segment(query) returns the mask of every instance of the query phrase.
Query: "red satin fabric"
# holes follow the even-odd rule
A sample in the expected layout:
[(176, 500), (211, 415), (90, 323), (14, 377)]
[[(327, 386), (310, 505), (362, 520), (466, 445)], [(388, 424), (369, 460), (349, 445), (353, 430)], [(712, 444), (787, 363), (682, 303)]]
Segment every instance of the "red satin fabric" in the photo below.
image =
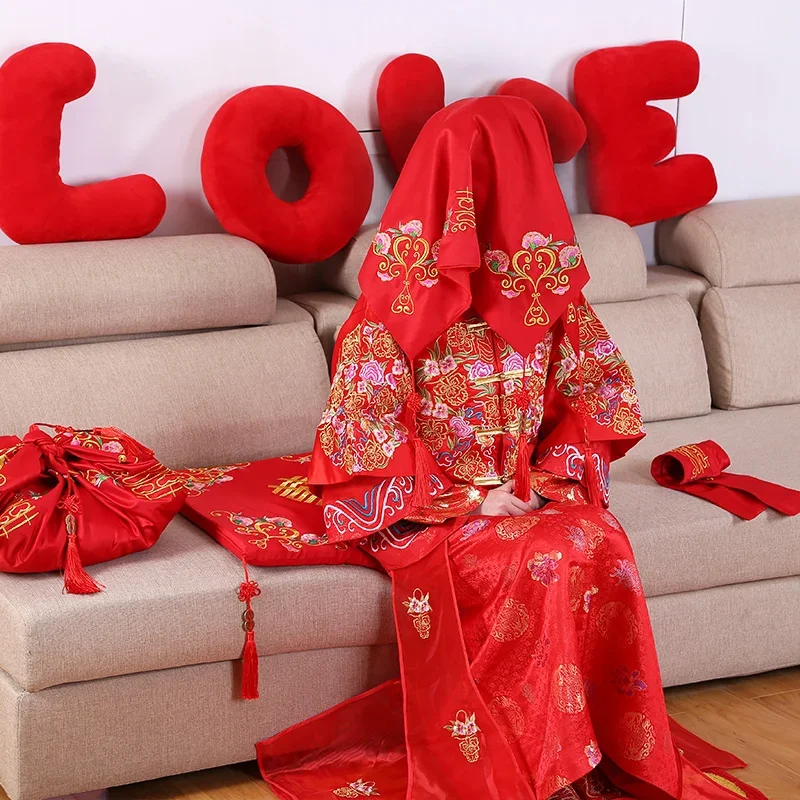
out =
[(755, 518), (768, 507), (788, 516), (800, 515), (800, 491), (762, 480), (751, 476), (727, 472), (730, 460), (723, 448), (714, 441), (707, 440), (703, 442), (678, 447), (656, 457), (651, 464), (651, 474), (660, 485), (699, 497), (715, 504), (742, 518), (749, 520)]
[(63, 569), (67, 542), (66, 515), (73, 514), (77, 527), (76, 540), (81, 561), (86, 565), (107, 561), (151, 547), (184, 502), (186, 476), (168, 469), (158, 462), (151, 451), (119, 430), (104, 427), (83, 432), (59, 427), (52, 436), (35, 424), (21, 441), (16, 437), (4, 437), (0, 442), (0, 571), (19, 573), (49, 572)]
[[(393, 598), (403, 682), (390, 682), (258, 745), (258, 758), (263, 775), (281, 800), (374, 796), (390, 800), (433, 800), (467, 798), (514, 800), (636, 797), (645, 799), (730, 800), (735, 795), (700, 770), (740, 766), (740, 761), (671, 724), (666, 712), (658, 665), (644, 598), (629, 543), (619, 523), (607, 511), (590, 506), (560, 504), (520, 518), (467, 517), (429, 529), (433, 535), (416, 547), (392, 551)], [(748, 786), (749, 798), (762, 797)], [(675, 746), (687, 745), (683, 756)]]
[(544, 122), (529, 102), (513, 97), (481, 97), (456, 102), (438, 112), (427, 122), (408, 157), (358, 277), (365, 299), (409, 359), (415, 357), (471, 307), (519, 352), (527, 356), (579, 294), (589, 278), (555, 174)]

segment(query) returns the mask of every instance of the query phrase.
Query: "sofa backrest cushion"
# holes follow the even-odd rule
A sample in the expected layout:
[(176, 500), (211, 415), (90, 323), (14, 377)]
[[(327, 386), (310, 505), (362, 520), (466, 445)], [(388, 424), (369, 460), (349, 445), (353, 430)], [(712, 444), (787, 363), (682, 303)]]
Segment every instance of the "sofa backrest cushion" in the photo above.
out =
[(269, 261), (259, 247), (248, 241), (221, 233), (96, 242), (0, 247), (0, 284), (2, 288), (2, 322), (0, 326), (0, 345), (83, 339), (98, 337), (258, 325), (269, 322), (276, 308), (275, 278)]
[(800, 340), (800, 284), (791, 285), (712, 289), (705, 295), (701, 311), (700, 322), (708, 360), (712, 395), (715, 406), (722, 408), (747, 408), (794, 403), (800, 403), (800, 376), (797, 351)]
[(700, 208), (681, 217), (661, 222), (658, 227), (658, 246), (660, 262), (690, 269), (705, 276), (712, 285), (725, 288), (748, 286), (786, 284), (800, 281), (800, 196), (719, 203)]
[(3, 390), (0, 394), (0, 434), (22, 434), (32, 422), (66, 424), (78, 428), (115, 425), (154, 449), (157, 456), (170, 466), (200, 466), (231, 463), (309, 450), (329, 389), (327, 366), (323, 350), (312, 326), (305, 321), (281, 325), (0, 353), (0, 372), (3, 376)]
[(710, 392), (703, 344), (695, 313), (687, 300), (677, 296), (661, 296), (643, 300), (597, 305), (595, 310), (631, 367), (639, 394), (644, 422), (697, 416), (710, 413)]

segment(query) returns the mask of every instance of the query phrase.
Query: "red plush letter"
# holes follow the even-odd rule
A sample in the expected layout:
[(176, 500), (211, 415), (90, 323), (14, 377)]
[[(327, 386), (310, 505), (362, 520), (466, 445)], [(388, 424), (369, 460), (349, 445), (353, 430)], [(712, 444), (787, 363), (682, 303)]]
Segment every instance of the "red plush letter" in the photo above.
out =
[(671, 115), (661, 109), (648, 105), (648, 101), (686, 96), (696, 88), (699, 78), (699, 58), (693, 48), (679, 41), (661, 41), (638, 46), (608, 48), (595, 51), (581, 58), (575, 66), (574, 85), (577, 108), (585, 120), (588, 133), (587, 156), (587, 179), (590, 204), (594, 212), (616, 217), (633, 226), (678, 215), (708, 203), (716, 194), (717, 186), (713, 165), (701, 155), (682, 155), (666, 158), (676, 145), (676, 127)]
[(165, 212), (166, 198), (159, 184), (148, 175), (136, 175), (78, 186), (64, 184), (59, 176), (61, 119), (64, 105), (85, 95), (95, 83), (95, 66), (90, 55), (71, 44), (49, 43), (29, 47), (11, 56), (0, 68), (0, 228), (14, 241), (25, 244), (138, 237), (150, 233), (159, 223)]
[(436, 61), (427, 56), (416, 54), (406, 54), (390, 61), (380, 75), (377, 92), (377, 103), (380, 127), (391, 159), (398, 173), (402, 168), (418, 135), (429, 118), (444, 107), (445, 91), (444, 77)]
[(541, 116), (547, 131), (554, 163), (565, 163), (573, 159), (586, 140), (586, 127), (580, 115), (567, 99), (547, 85), (525, 78), (518, 78), (507, 81), (498, 88), (496, 95), (515, 96), (528, 100), (537, 110)]
[[(222, 225), (228, 232), (249, 239), (261, 246), (268, 255), (284, 262), (298, 264), (323, 260), (340, 250), (358, 230), (368, 211), (372, 196), (373, 172), (366, 148), (357, 130), (338, 110), (318, 97), (302, 90), (283, 86), (261, 86), (245, 90), (226, 101), (216, 113), (206, 133), (201, 162), (202, 183), (207, 200)], [(274, 151), (283, 147), (298, 147), (310, 173), (309, 189), (298, 201), (283, 201), (273, 192), (265, 173), (267, 162)]]

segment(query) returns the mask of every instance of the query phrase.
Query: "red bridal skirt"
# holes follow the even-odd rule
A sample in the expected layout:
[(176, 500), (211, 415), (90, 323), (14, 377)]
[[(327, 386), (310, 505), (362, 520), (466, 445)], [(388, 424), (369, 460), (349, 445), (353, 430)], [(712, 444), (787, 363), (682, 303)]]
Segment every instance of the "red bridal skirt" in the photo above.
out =
[(281, 800), (376, 797), (386, 800), (545, 800), (570, 800), (623, 798), (705, 800), (765, 797), (726, 772), (744, 763), (702, 741), (669, 720), (644, 596), (629, 542), (619, 523), (609, 512), (589, 506), (553, 505), (522, 518), (470, 517), (428, 529), (401, 549), (386, 544), (379, 556), (391, 573), (402, 676), (257, 745), (261, 773)]

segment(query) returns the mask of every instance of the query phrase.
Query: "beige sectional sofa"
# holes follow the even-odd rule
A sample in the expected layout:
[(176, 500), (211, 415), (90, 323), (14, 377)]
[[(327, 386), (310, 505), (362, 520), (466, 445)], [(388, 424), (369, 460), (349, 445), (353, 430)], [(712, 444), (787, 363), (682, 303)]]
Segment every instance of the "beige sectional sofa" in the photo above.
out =
[[(589, 215), (576, 216), (576, 228), (594, 277), (587, 293), (633, 365), (650, 436), (613, 470), (612, 507), (630, 533), (647, 593), (665, 684), (676, 684), (800, 664), (800, 522), (768, 512), (752, 522), (741, 522), (717, 507), (655, 485), (649, 475), (649, 459), (670, 447), (713, 437), (731, 453), (735, 468), (800, 488), (800, 379), (791, 367), (800, 301), (800, 200), (712, 206), (660, 227), (661, 267), (646, 269), (638, 237), (621, 222)], [(182, 517), (176, 519), (152, 550), (90, 569), (108, 590), (90, 597), (63, 596), (58, 575), (0, 576), (0, 783), (13, 800), (32, 800), (251, 759), (254, 742), (397, 673), (388, 580), (376, 572), (351, 566), (254, 570), (264, 593), (255, 602), (262, 700), (248, 703), (237, 699), (237, 660), (241, 647), (238, 561)], [(273, 267), (257, 247), (234, 237), (214, 235), (0, 249), (0, 375), (0, 429), (21, 434), (34, 420), (83, 426), (115, 424), (149, 444), (171, 465), (204, 465), (270, 456), (309, 448), (327, 390), (327, 353), (358, 292), (355, 273), (373, 232), (366, 228), (347, 250), (318, 270)]]

